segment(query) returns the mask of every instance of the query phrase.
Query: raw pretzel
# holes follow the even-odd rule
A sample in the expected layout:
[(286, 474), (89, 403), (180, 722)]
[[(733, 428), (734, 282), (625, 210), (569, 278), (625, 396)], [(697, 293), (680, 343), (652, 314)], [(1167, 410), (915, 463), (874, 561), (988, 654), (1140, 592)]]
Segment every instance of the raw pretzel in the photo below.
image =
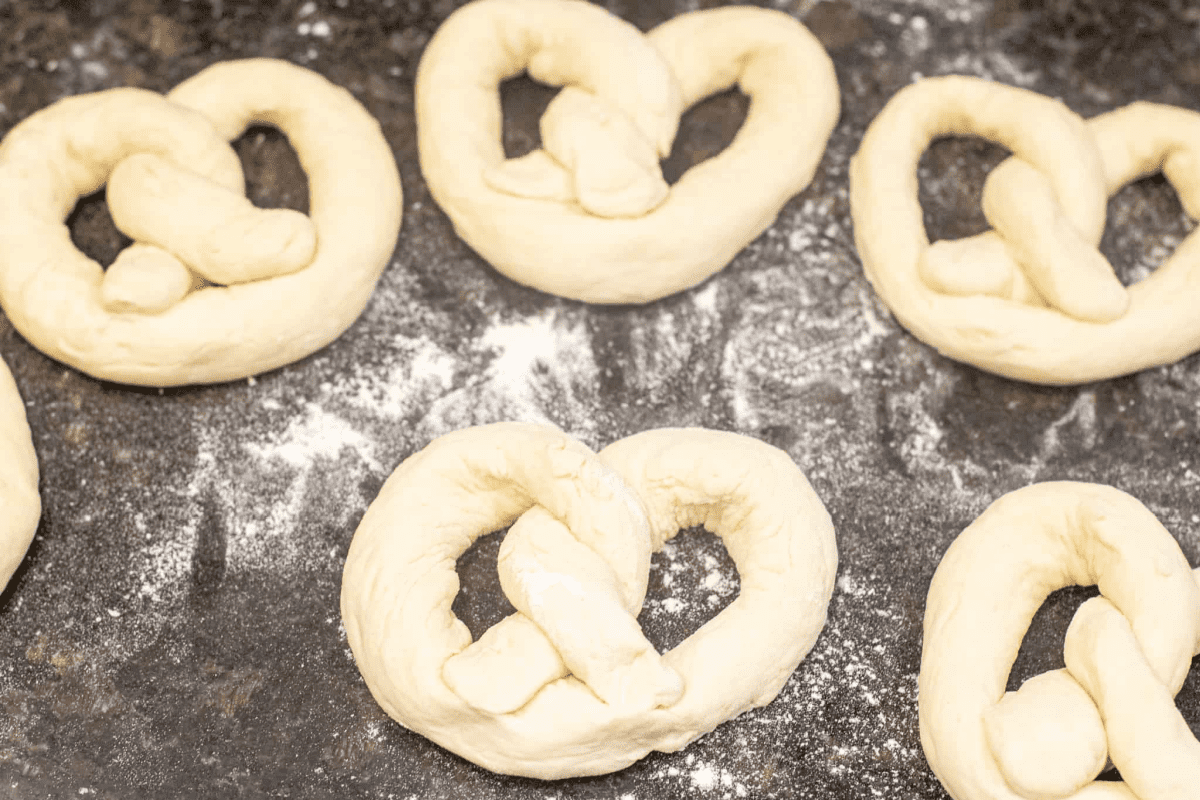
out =
[[(550, 426), (503, 423), (458, 431), (438, 439), (398, 466), (364, 516), (350, 547), (343, 578), (342, 613), (351, 649), (366, 683), (384, 710), (400, 723), (492, 771), (549, 779), (607, 773), (628, 765), (652, 750), (676, 751), (732, 716), (771, 701), (812, 646), (825, 621), (837, 560), (833, 524), (820, 501), (787, 454), (746, 436), (698, 429), (658, 429), (622, 439), (597, 454)], [(650, 555), (681, 529), (701, 524), (722, 538), (740, 573), (742, 590), (735, 601), (680, 645), (660, 657), (635, 621), (646, 589)], [(478, 536), (511, 524), (499, 556), (500, 584), (518, 611), (475, 641), (450, 609), (459, 588), (455, 561)]]
[[(945, 554), (932, 580), (926, 607), (919, 701), (921, 739), (931, 767), (954, 800), (1043, 800), (1050, 797), (1089, 800), (1193, 800), (1200, 798), (1200, 747), (1173, 702), (1200, 647), (1200, 570), (1193, 572), (1175, 540), (1140, 502), (1117, 489), (1093, 484), (1058, 482), (1030, 486), (1001, 497), (960, 535)], [(1050, 593), (1065, 586), (1097, 584), (1102, 595), (1081, 605), (1066, 635), (1066, 669), (1040, 674), (1006, 695), (1005, 687), (1021, 641), (1038, 607)], [(1095, 781), (1110, 756), (1125, 782)]]
[[(1200, 318), (1192, 311), (1200, 301), (1200, 239), (1191, 234), (1152, 276), (1125, 289), (1097, 248), (1103, 230), (1107, 198), (1130, 181), (1161, 171), (1172, 182), (1188, 215), (1200, 218), (1200, 113), (1140, 102), (1084, 121), (1059, 102), (1028, 91), (961, 76), (925, 79), (898, 92), (871, 124), (850, 167), (850, 199), (856, 239), (866, 275), (902, 325), (947, 356), (1008, 377), (1044, 384), (1073, 384), (1108, 378), (1175, 361), (1200, 348)], [(996, 230), (963, 240), (928, 244), (918, 203), (916, 166), (921, 153), (935, 137), (974, 134), (1005, 146), (1016, 154), (994, 170), (984, 187), (983, 211)]]
[[(0, 303), (18, 331), (43, 352), (100, 379), (159, 386), (226, 381), (270, 370), (308, 355), (333, 340), (359, 316), (394, 248), (401, 217), (401, 189), (395, 161), (377, 123), (350, 94), (310, 71), (281, 61), (254, 59), (216, 64), (178, 86), (165, 97), (142, 89), (124, 88), (63, 99), (13, 127), (0, 146)], [(286, 133), (308, 177), (310, 218), (288, 210), (256, 211), (243, 196), (242, 167), (227, 142), (258, 122), (274, 125)], [(101, 188), (110, 178), (109, 199), (115, 223), (138, 241), (107, 271), (73, 247), (64, 221), (79, 197)]]
[[(737, 253), (772, 223), (784, 203), (809, 184), (839, 113), (839, 95), (832, 63), (818, 41), (798, 21), (780, 12), (733, 6), (681, 15), (647, 33), (582, 0), (476, 0), (452, 14), (434, 36), (421, 59), (416, 86), (419, 148), (422, 169), (431, 192), (464, 240), (507, 277), (545, 292), (596, 303), (644, 303), (696, 285), (727, 265)], [(736, 85), (752, 98), (744, 127), (726, 150), (689, 171), (668, 189), (657, 163), (669, 153), (682, 110), (701, 99)], [(543, 149), (507, 162), (501, 143), (500, 82), (524, 71), (540, 82), (566, 86), (542, 116)]]

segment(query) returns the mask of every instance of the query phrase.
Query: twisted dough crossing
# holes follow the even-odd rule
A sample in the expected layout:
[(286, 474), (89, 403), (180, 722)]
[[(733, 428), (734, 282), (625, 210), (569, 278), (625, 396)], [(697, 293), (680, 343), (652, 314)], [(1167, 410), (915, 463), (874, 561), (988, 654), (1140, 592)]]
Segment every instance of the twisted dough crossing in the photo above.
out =
[[(872, 122), (850, 167), (850, 197), (856, 240), (866, 275), (900, 323), (947, 356), (1005, 376), (1046, 384), (1073, 384), (1108, 378), (1175, 361), (1200, 348), (1200, 319), (1193, 311), (1200, 299), (1200, 238), (1190, 234), (1152, 276), (1126, 289), (1097, 248), (1104, 226), (1107, 198), (1129, 182), (1161, 171), (1170, 180), (1189, 216), (1200, 217), (1200, 113), (1140, 102), (1084, 121), (1059, 102), (1028, 91), (962, 76), (926, 79), (901, 90)], [(984, 187), (984, 212), (995, 230), (969, 239), (928, 244), (917, 195), (917, 162), (933, 138), (953, 135), (977, 135), (1007, 147), (1015, 154), (992, 172)]]
[[(595, 303), (647, 302), (694, 286), (722, 268), (773, 221), (784, 203), (809, 184), (838, 115), (839, 99), (833, 64), (817, 40), (795, 19), (781, 12), (731, 6), (681, 15), (645, 34), (600, 8), (581, 0), (476, 0), (452, 14), (433, 37), (422, 58), (416, 82), (419, 158), (430, 191), (464, 240), (507, 277), (546, 292)], [(657, 163), (669, 153), (682, 110), (701, 99), (736, 85), (752, 99), (746, 121), (728, 149), (688, 171), (668, 190)], [(539, 81), (564, 88), (541, 119), (543, 148), (521, 159), (506, 160), (500, 139), (502, 120), (498, 84), (524, 71)]]
[[(64, 99), (20, 122), (0, 144), (0, 301), (17, 330), (43, 352), (100, 379), (159, 386), (232, 380), (288, 364), (331, 342), (359, 316), (394, 248), (401, 215), (401, 189), (395, 162), (377, 123), (352, 96), (315, 73), (279, 60), (254, 59), (216, 64), (177, 86), (166, 98), (145, 90), (124, 88)], [(227, 142), (259, 122), (276, 126), (287, 135), (309, 179), (310, 218), (289, 210), (255, 210), (244, 197), (241, 164)], [(64, 221), (79, 197), (98, 190), (107, 180), (114, 221), (137, 241), (108, 271), (73, 247)]]
[[(1195, 800), (1200, 797), (1200, 746), (1172, 701), (1186, 678), (1193, 656), (1200, 653), (1200, 569), (1193, 573), (1174, 539), (1142, 504), (1117, 489), (1091, 484), (1062, 482), (1033, 485), (1001, 497), (957, 538), (943, 557), (931, 584), (926, 608), (919, 699), (921, 738), (930, 765), (954, 800), (1043, 800), (1050, 797), (1083, 800)], [(1081, 605), (1068, 631), (1065, 649), (1066, 669), (1040, 674), (1006, 695), (1005, 687), (1022, 639), (1038, 607), (1051, 592), (1066, 586), (1097, 584), (1102, 595)], [(1125, 782), (1095, 781), (1110, 756)]]
[[(821, 502), (787, 454), (746, 436), (698, 429), (657, 429), (622, 439), (597, 454), (549, 426), (505, 423), (463, 430), (439, 438), (397, 467), (363, 518), (350, 547), (343, 578), (342, 613), (349, 643), (369, 689), (387, 713), (406, 727), (493, 771), (550, 779), (612, 772), (655, 750), (675, 751), (734, 715), (771, 701), (812, 646), (824, 623), (838, 559), (832, 524)], [(742, 577), (737, 599), (679, 646), (660, 656), (635, 621), (646, 590), (650, 554), (682, 529), (699, 524), (722, 538)], [(510, 524), (498, 562), (502, 587), (518, 611), (475, 641), (450, 609), (459, 587), (455, 562), (477, 537)]]

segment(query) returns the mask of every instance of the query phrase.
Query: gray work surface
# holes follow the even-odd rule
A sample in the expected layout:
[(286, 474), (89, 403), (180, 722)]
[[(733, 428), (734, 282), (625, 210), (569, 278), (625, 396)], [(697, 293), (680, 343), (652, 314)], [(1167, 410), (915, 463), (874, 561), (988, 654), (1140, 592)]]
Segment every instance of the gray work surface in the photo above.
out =
[[(926, 590), (945, 547), (997, 496), (1031, 482), (1066, 478), (1109, 483), (1141, 498), (1200, 564), (1200, 358), (1078, 388), (1042, 388), (1003, 379), (945, 359), (901, 328), (867, 285), (855, 250), (847, 199), (847, 165), (867, 125), (892, 94), (921, 74), (971, 73), (1059, 97), (1085, 117), (1140, 99), (1200, 107), (1200, 14), (1193, 3), (1107, 0), (860, 0), (775, 2), (808, 23), (832, 52), (844, 109), (814, 181), (723, 271), (697, 288), (641, 307), (594, 307), (545, 295), (502, 277), (458, 239), (423, 184), (416, 153), (412, 79), (424, 45), (455, 2), (97, 0), (68, 4), (0, 0), (0, 133), (60, 97), (129, 84), (163, 91), (217, 60), (271, 55), (312, 68), (345, 87), (381, 122), (403, 176), (405, 217), (394, 256), (362, 317), (336, 342), (302, 361), (247, 381), (162, 391), (101, 383), (44, 356), (0, 321), (0, 349), (22, 391), (41, 464), (44, 512), (38, 536), (0, 603), (0, 798), (599, 798), (645, 800), (690, 797), (934, 800), (945, 797), (919, 746), (916, 691)], [(493, 775), (401, 728), (377, 707), (357, 671), (341, 628), (338, 602), (342, 564), (357, 523), (392, 468), (439, 434), (461, 427), (509, 419), (551, 421), (597, 448), (629, 433), (667, 425), (735, 430), (786, 449), (810, 479), (835, 521), (841, 557), (827, 628), (773, 704), (730, 721), (677, 754), (654, 754), (612, 776), (548, 783)], [(689, 531), (654, 562), (643, 624), (658, 647), (676, 643), (735, 596), (737, 573), (712, 535)], [(1127, 282), (1152, 271), (1191, 228), (1168, 184), (1157, 176), (1120, 191), (1111, 202), (1103, 249)], [(931, 237), (954, 237), (984, 229), (979, 188), (1004, 151), (976, 139), (937, 142), (922, 160), (922, 196)], [(238, 142), (255, 203), (307, 208), (306, 183), (283, 136), (256, 128)], [(725, 146), (745, 115), (745, 98), (728, 92), (688, 112), (666, 170), (670, 178)], [(476, 633), (506, 612), (493, 568), (498, 536), (489, 536), (459, 562), (465, 588), (455, 607)], [(1061, 634), (1086, 588), (1056, 593), (1038, 617), (1017, 663), (1013, 683), (1062, 663)], [(520, 78), (505, 87), (510, 153), (529, 150), (550, 90)], [(122, 245), (99, 196), (81, 202), (70, 224), (83, 250), (106, 264)], [(609, 8), (644, 29), (697, 5), (695, 1), (610, 2)], [(1177, 702), (1194, 731), (1200, 730), (1200, 670), (1194, 669)]]

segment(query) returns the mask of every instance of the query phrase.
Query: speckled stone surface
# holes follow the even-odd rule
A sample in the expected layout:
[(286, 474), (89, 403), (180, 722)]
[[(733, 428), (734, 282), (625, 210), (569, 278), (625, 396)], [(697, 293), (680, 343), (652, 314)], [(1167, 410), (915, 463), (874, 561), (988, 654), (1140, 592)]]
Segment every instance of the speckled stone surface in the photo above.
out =
[[(918, 743), (916, 691), (925, 590), (946, 545), (997, 496), (1034, 481), (1067, 478), (1105, 482), (1135, 494), (1160, 517), (1194, 565), (1200, 562), (1200, 357), (1121, 379), (1061, 390), (1021, 385), (945, 360), (898, 326), (864, 280), (853, 244), (846, 189), (846, 166), (867, 124), (894, 92), (921, 74), (972, 73), (1057, 96), (1086, 116), (1141, 98), (1200, 107), (1200, 14), (1192, 3), (1107, 0), (800, 0), (775, 4), (807, 22), (831, 50), (841, 83), (843, 114), (815, 180), (728, 268), (696, 289), (643, 307), (595, 308), (546, 296), (503, 279), (457, 239), (424, 187), (415, 155), (412, 83), (421, 48), (455, 2), (171, 2), (98, 0), (67, 4), (0, 0), (0, 134), (37, 109), (67, 95), (129, 84), (163, 91), (212, 62), (246, 56), (278, 56), (312, 68), (349, 89), (382, 123), (405, 181), (405, 219), (395, 255), (363, 317), (339, 340), (306, 360), (246, 382), (161, 392), (100, 383), (43, 356), (0, 320), (0, 350), (22, 390), (41, 463), (44, 515), (34, 546), (0, 601), (0, 798), (600, 798), (648, 800), (689, 797), (936, 800), (945, 797)], [(826, 630), (774, 704), (731, 721), (678, 754), (655, 754), (612, 776), (547, 784), (492, 775), (399, 727), (376, 706), (355, 668), (339, 623), (340, 569), (358, 519), (394, 466), (443, 431), (503, 419), (550, 420), (595, 447), (648, 427), (694, 425), (741, 431), (788, 450), (825, 501), (837, 526), (842, 564)], [(676, 643), (736, 595), (736, 571), (713, 536), (691, 531), (655, 559), (643, 625), (660, 648)], [(1124, 190), (1111, 201), (1104, 250), (1127, 282), (1148, 274), (1191, 228), (1168, 184), (1156, 177)], [(984, 227), (977, 201), (984, 174), (1004, 153), (976, 140), (938, 142), (922, 161), (923, 198), (932, 237), (958, 236)], [(280, 134), (255, 128), (238, 143), (256, 203), (306, 208), (306, 182)], [(666, 171), (672, 177), (727, 144), (741, 121), (746, 101), (731, 92), (689, 111)], [(459, 562), (465, 587), (455, 607), (477, 634), (506, 611), (493, 568), (499, 536), (489, 536)], [(1062, 663), (1061, 636), (1085, 589), (1056, 593), (1038, 616), (1011, 683)], [(510, 153), (534, 146), (537, 116), (553, 93), (522, 79), (505, 87)], [(76, 243), (106, 264), (123, 244), (99, 198), (89, 198), (70, 219)], [(609, 2), (610, 9), (644, 28), (708, 1)], [(1200, 731), (1200, 669), (1194, 669), (1177, 702), (1194, 731)]]

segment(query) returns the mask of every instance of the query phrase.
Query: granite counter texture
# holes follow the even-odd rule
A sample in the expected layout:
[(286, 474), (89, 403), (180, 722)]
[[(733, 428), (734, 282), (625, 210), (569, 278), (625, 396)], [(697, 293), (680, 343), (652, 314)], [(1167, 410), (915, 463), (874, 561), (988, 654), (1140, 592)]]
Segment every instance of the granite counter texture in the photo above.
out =
[[(424, 187), (414, 147), (413, 74), (425, 43), (456, 2), (171, 2), (98, 0), (70, 4), (0, 1), (0, 132), (63, 96), (130, 84), (164, 91), (214, 61), (249, 56), (288, 58), (346, 87), (380, 120), (403, 175), (406, 214), (395, 254), (362, 318), (338, 341), (303, 361), (248, 381), (159, 392), (98, 382), (43, 356), (0, 320), (0, 348), (24, 396), (41, 465), (44, 514), (34, 545), (0, 602), (0, 798), (592, 798), (654, 800), (683, 797), (937, 800), (946, 796), (927, 766), (918, 739), (916, 694), (924, 595), (943, 550), (995, 497), (1034, 481), (1066, 478), (1110, 483), (1141, 498), (1200, 564), (1200, 356), (1128, 377), (1072, 388), (1044, 388), (1008, 381), (944, 359), (900, 328), (866, 283), (853, 244), (845, 170), (867, 124), (893, 93), (919, 75), (970, 73), (1057, 96), (1086, 117), (1141, 98), (1200, 108), (1200, 12), (1193, 3), (1107, 0), (825, 0), (775, 3), (805, 21), (832, 51), (845, 108), (814, 181), (727, 269), (695, 289), (642, 307), (599, 308), (546, 296), (503, 279), (458, 239)], [(825, 501), (838, 530), (841, 561), (827, 629), (773, 704), (727, 723), (678, 754), (655, 754), (612, 776), (549, 783), (495, 776), (400, 728), (376, 706), (355, 668), (339, 620), (340, 569), (357, 522), (393, 467), (437, 435), (460, 427), (508, 419), (549, 420), (595, 447), (648, 427), (693, 425), (740, 431), (788, 450)], [(657, 646), (671, 647), (736, 596), (737, 574), (715, 538), (691, 531), (656, 558), (642, 623)], [(1113, 198), (1103, 248), (1127, 282), (1148, 274), (1192, 228), (1168, 184), (1152, 177)], [(978, 198), (984, 174), (1005, 154), (975, 139), (938, 142), (921, 162), (927, 228), (936, 239), (982, 230)], [(282, 135), (255, 128), (238, 142), (255, 203), (307, 208), (306, 182)], [(689, 111), (666, 169), (672, 177), (726, 145), (745, 114), (745, 98), (729, 92)], [(476, 634), (507, 611), (493, 570), (498, 536), (488, 536), (459, 562), (464, 585), (455, 608)], [(1061, 638), (1073, 610), (1090, 590), (1057, 592), (1038, 615), (1011, 682), (1062, 664)], [(529, 150), (550, 91), (521, 78), (505, 86), (509, 153)], [(69, 222), (78, 246), (106, 264), (123, 244), (99, 196), (83, 200)], [(709, 1), (609, 2), (611, 10), (644, 28)], [(1194, 731), (1200, 732), (1200, 670), (1194, 669), (1177, 702)]]

